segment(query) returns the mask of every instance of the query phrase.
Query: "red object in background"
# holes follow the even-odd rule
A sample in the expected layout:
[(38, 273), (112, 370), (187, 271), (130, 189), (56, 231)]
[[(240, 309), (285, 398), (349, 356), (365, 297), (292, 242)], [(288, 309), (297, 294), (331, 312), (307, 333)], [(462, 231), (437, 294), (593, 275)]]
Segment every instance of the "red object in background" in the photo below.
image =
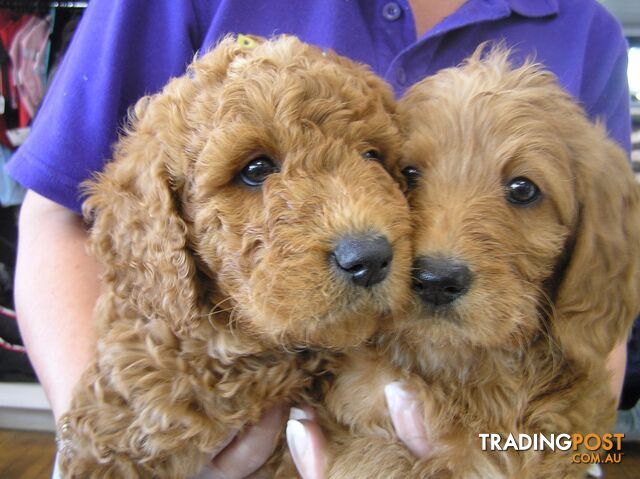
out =
[(7, 308), (0, 306), (0, 382), (37, 382), (37, 377), (30, 363), (24, 347), (21, 341), (19, 331), (17, 326), (15, 312)]

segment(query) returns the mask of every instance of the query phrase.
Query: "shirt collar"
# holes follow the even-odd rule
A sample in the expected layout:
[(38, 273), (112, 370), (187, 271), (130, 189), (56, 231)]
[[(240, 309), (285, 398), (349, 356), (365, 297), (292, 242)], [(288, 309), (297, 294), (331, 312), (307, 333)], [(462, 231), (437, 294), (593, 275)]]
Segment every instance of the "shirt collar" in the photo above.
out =
[(556, 15), (559, 11), (558, 0), (506, 0), (511, 10), (523, 16), (536, 18), (537, 17), (542, 17)]

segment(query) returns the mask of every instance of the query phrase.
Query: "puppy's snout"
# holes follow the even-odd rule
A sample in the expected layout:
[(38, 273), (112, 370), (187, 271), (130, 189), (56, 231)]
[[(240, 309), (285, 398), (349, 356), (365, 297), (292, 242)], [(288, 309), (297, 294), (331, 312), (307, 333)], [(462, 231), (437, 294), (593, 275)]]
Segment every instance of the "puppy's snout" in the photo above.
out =
[(432, 306), (440, 306), (450, 304), (465, 294), (469, 289), (472, 279), (471, 270), (462, 262), (457, 260), (442, 258), (423, 257), (415, 260), (413, 265), (412, 280), (414, 290), (424, 302)]
[(346, 236), (337, 243), (332, 255), (340, 273), (344, 275), (354, 284), (364, 287), (370, 287), (381, 282), (387, 277), (393, 256), (392, 248), (389, 242), (384, 236), (377, 235)]

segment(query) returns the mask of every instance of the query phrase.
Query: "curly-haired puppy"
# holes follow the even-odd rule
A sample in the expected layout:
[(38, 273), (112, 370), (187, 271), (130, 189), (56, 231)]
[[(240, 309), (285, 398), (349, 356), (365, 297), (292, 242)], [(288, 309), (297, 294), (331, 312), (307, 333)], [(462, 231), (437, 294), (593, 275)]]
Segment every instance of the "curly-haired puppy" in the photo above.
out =
[(396, 169), (400, 144), (393, 99), (388, 88), (364, 67), (286, 36), (264, 42), (248, 37), (224, 39), (213, 51), (193, 62), (185, 76), (172, 80), (160, 93), (137, 103), (127, 134), (116, 144), (114, 159), (90, 186), (85, 208), (91, 223), (91, 250), (102, 264), (104, 289), (95, 312), (100, 335), (96, 359), (76, 389), (71, 409), (60, 425), (61, 466), (65, 477), (186, 477), (198, 472), (229, 432), (258, 419), (266, 407), (295, 399), (323, 367), (317, 348), (335, 352), (361, 343), (373, 334), (379, 321), (407, 301), (410, 290), (409, 208), (402, 191), (389, 173)]
[[(480, 50), (459, 68), (446, 69), (412, 88), (400, 102), (399, 111), (407, 137), (403, 170), (406, 176), (416, 240), (412, 276), (416, 302), (415, 313), (399, 319), (381, 335), (380, 349), (350, 356), (326, 401), (336, 419), (351, 432), (333, 435), (336, 458), (330, 478), (564, 478), (584, 476), (586, 465), (572, 464), (575, 450), (484, 451), (480, 434), (500, 434), (502, 447), (510, 434), (517, 434), (605, 433), (612, 424), (616, 406), (604, 360), (615, 344), (624, 340), (640, 307), (640, 193), (624, 152), (608, 138), (603, 126), (590, 124), (584, 113), (548, 72), (529, 62), (518, 68), (510, 67), (506, 51), (496, 48), (486, 55)], [(384, 407), (383, 384), (402, 376), (424, 404), (424, 422), (432, 448), (426, 459), (417, 460), (396, 440)]]

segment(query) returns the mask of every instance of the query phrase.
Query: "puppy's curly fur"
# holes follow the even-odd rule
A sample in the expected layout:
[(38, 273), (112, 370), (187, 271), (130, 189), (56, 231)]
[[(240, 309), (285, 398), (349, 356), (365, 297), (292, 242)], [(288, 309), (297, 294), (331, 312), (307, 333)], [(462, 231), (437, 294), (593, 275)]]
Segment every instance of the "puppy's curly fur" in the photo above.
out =
[[(415, 231), (415, 266), (428, 257), (465, 264), (472, 277), (467, 290), (447, 305), (416, 301), (415, 313), (393, 323), (382, 335), (379, 351), (365, 350), (348, 358), (327, 397), (327, 405), (342, 430), (333, 424), (332, 438), (336, 460), (330, 471), (330, 478), (565, 478), (585, 476), (584, 465), (572, 464), (572, 451), (482, 451), (480, 433), (514, 434), (605, 433), (612, 424), (616, 408), (604, 362), (615, 344), (624, 340), (640, 307), (640, 193), (624, 152), (609, 139), (603, 126), (591, 124), (579, 106), (560, 87), (554, 77), (532, 61), (513, 69), (503, 48), (495, 48), (484, 57), (482, 48), (460, 68), (447, 69), (413, 87), (401, 101), (399, 109), (407, 135), (404, 165), (416, 167), (420, 175), (409, 197)], [(385, 409), (382, 386), (402, 376), (424, 404), (424, 422), (432, 448), (425, 459), (415, 460), (395, 438)], [(510, 197), (509, 186), (517, 179), (535, 183), (541, 193), (527, 202), (514, 201), (529, 195)]]
[[(115, 148), (114, 159), (89, 186), (84, 210), (92, 223), (90, 249), (102, 264), (104, 289), (95, 312), (100, 335), (97, 356), (76, 389), (70, 412), (62, 419), (59, 432), (62, 471), (65, 477), (186, 477), (197, 473), (231, 431), (256, 420), (272, 404), (295, 400), (326, 366), (318, 350), (339, 351), (359, 344), (371, 336), (380, 321), (408, 300), (410, 257), (409, 212), (405, 197), (390, 173), (396, 173), (400, 145), (391, 90), (364, 67), (286, 36), (268, 41), (251, 40), (248, 47), (229, 37), (189, 67), (187, 74), (170, 82), (161, 93), (138, 101), (129, 128)], [(331, 253), (340, 239), (361, 233), (386, 237), (394, 253), (386, 279), (372, 287), (359, 286), (344, 278), (335, 266)], [(243, 184), (243, 177), (265, 176), (263, 184)]]

